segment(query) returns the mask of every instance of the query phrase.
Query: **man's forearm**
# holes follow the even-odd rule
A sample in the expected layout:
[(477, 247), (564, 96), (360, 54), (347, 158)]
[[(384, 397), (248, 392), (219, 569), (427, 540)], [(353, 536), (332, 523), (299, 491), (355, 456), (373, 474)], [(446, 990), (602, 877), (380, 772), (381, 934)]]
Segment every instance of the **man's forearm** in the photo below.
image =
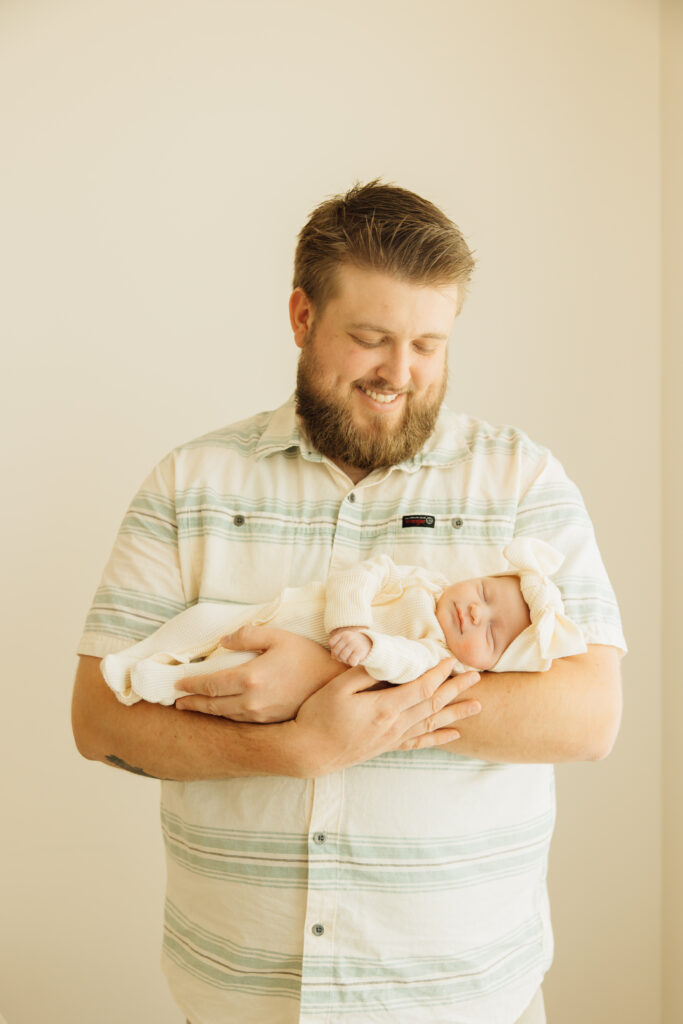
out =
[(101, 761), (140, 775), (179, 781), (204, 780), (253, 775), (298, 775), (297, 749), (288, 740), (291, 723), (267, 725), (250, 725), (144, 702), (128, 707), (120, 704), (102, 679), (97, 658), (81, 657), (76, 678), (72, 709), (73, 731), (79, 751), (87, 758)]
[(463, 721), (459, 727), (461, 739), (445, 748), (462, 755), (498, 762), (535, 763), (553, 763), (596, 760), (608, 755), (616, 738), (621, 716), (621, 683), (618, 652), (614, 647), (590, 646), (586, 654), (558, 660), (545, 673), (484, 673), (480, 682), (471, 688), (467, 697), (480, 701), (482, 709), (479, 715)]

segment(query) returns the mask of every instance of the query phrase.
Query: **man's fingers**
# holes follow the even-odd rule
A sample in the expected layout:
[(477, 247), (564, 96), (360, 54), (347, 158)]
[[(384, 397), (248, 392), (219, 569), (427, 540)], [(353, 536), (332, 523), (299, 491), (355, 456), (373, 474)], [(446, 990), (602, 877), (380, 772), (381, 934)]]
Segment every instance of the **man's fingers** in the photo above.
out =
[(252, 722), (257, 720), (257, 715), (243, 708), (240, 696), (211, 698), (197, 695), (190, 695), (176, 701), (175, 708), (184, 711), (193, 711), (216, 717), (220, 717), (234, 721), (243, 721)]
[(426, 717), (423, 724), (423, 732), (434, 732), (438, 729), (444, 729), (451, 728), (456, 722), (460, 722), (465, 718), (470, 718), (474, 715), (478, 715), (481, 710), (481, 706), (478, 700), (459, 700)]
[[(451, 677), (454, 663), (453, 659), (446, 659), (412, 682), (385, 688), (377, 698), (395, 712), (413, 716), (410, 725), (422, 719), (429, 713), (437, 711), (456, 698), (481, 678), (478, 672), (468, 672)], [(356, 692), (377, 688), (377, 681), (362, 667), (350, 669), (332, 682), (339, 689), (348, 692)]]
[[(479, 713), (481, 706), (478, 701), (462, 698), (461, 694), (478, 681), (480, 677), (476, 671), (448, 678), (433, 688), (433, 679), (428, 680), (425, 698), (417, 703), (404, 708), (402, 715), (406, 729), (405, 736), (409, 738), (424, 733), (429, 733), (439, 729), (451, 727), (455, 722)], [(437, 668), (446, 667), (443, 661)], [(425, 676), (415, 682), (425, 681)]]
[(429, 711), (429, 705), (426, 701), (420, 712), (424, 713), (424, 717), (417, 721), (406, 733), (406, 737), (411, 737), (453, 727), (457, 722), (475, 715), (481, 711), (481, 704), (475, 700), (464, 700), (449, 704), (437, 712)]
[[(473, 677), (469, 683), (463, 683), (463, 676), (451, 676), (454, 664), (453, 659), (445, 659), (413, 681), (403, 684), (395, 689), (395, 700), (400, 710), (406, 710), (416, 706), (424, 701), (432, 700), (447, 682), (449, 687), (446, 693), (450, 695), (449, 699), (453, 699), (463, 690), (476, 681)], [(447, 701), (440, 699), (443, 695), (436, 699), (435, 710), (442, 706)], [(473, 676), (479, 678), (478, 673), (472, 673)]]
[(461, 735), (457, 729), (453, 728), (444, 728), (433, 732), (419, 735), (415, 737), (407, 739), (399, 745), (398, 749), (403, 750), (411, 750), (431, 748), (453, 742), (459, 739)]
[(192, 695), (181, 698), (176, 701), (175, 708), (185, 711), (195, 711), (210, 715), (227, 717), (226, 712), (225, 698), (214, 698), (196, 695)]
[[(357, 667), (350, 668), (343, 672), (327, 684), (326, 690), (332, 688), (331, 693), (335, 690), (351, 694), (367, 690), (376, 689), (379, 685), (377, 680), (371, 676), (361, 665)], [(393, 687), (388, 689), (393, 691)]]
[(432, 698), (432, 702), (435, 709), (457, 701), (464, 693), (467, 697), (467, 691), (481, 679), (479, 672), (472, 671), (456, 675), (446, 679), (434, 692)]
[[(204, 675), (188, 676), (176, 682), (175, 687), (176, 692), (183, 692), (210, 698), (233, 696), (242, 693), (244, 687), (239, 667), (226, 671), (222, 671)], [(187, 709), (187, 705), (183, 702), (182, 709)], [(180, 699), (175, 706), (181, 706)], [(184, 702), (188, 698), (180, 698)]]
[(234, 651), (248, 651), (261, 652), (266, 650), (273, 644), (276, 634), (281, 631), (264, 626), (245, 624), (228, 635), (222, 638), (220, 642), (222, 646)]
[(475, 670), (455, 674), (450, 681), (457, 687), (457, 692), (461, 693), (469, 688), (479, 682), (481, 677), (479, 672)]

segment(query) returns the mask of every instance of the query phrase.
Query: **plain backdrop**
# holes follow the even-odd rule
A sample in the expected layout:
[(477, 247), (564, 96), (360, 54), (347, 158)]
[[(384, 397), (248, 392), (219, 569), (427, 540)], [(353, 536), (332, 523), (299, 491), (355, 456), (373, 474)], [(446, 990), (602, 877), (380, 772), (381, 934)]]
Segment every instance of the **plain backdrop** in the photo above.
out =
[(681, 374), (681, 4), (676, 0), (345, 0), (222, 0), (0, 0), (0, 326), (2, 334), (2, 616), (5, 663), (1, 720), (0, 1010), (9, 1024), (179, 1024), (159, 968), (164, 867), (158, 820), (158, 784), (79, 759), (71, 739), (69, 709), (76, 646), (85, 614), (126, 504), (152, 465), (177, 443), (287, 398), (297, 357), (285, 313), (296, 233), (321, 198), (378, 175), (417, 191), (444, 207), (475, 248), (479, 268), (452, 342), (449, 404), (497, 423), (512, 422), (552, 448), (583, 491), (621, 607), (630, 653), (624, 662), (625, 710), (620, 740), (608, 761), (558, 769), (558, 823), (549, 868), (557, 958), (545, 985), (550, 1024), (672, 1024), (683, 1019), (681, 835), (683, 711), (675, 650), (680, 622)]

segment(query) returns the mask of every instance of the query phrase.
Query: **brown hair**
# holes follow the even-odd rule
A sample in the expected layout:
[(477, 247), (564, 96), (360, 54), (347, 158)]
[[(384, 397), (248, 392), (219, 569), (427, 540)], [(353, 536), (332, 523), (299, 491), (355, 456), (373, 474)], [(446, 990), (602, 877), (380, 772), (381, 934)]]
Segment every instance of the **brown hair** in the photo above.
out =
[(415, 283), (435, 286), (458, 284), (458, 313), (464, 301), (467, 286), (474, 267), (474, 258), (460, 230), (438, 207), (414, 193), (376, 179), (364, 185), (357, 183), (344, 195), (337, 195), (321, 203), (312, 213), (299, 234), (295, 255), (293, 287), (302, 289), (320, 310), (333, 295), (337, 268), (345, 263), (384, 271)]

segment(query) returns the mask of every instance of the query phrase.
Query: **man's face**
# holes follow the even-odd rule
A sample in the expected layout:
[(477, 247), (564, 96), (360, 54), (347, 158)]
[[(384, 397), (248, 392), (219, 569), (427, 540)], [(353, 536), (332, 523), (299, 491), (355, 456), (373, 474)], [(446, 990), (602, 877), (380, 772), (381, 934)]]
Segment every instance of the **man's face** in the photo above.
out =
[(289, 306), (296, 342), (302, 350), (297, 374), (297, 409), (316, 448), (346, 470), (356, 480), (374, 468), (397, 463), (418, 453), (431, 433), (446, 389), (447, 341), (456, 313), (457, 290), (455, 286), (441, 288), (417, 285), (378, 271), (342, 266), (338, 272), (336, 292), (319, 315), (301, 289), (294, 292)]

